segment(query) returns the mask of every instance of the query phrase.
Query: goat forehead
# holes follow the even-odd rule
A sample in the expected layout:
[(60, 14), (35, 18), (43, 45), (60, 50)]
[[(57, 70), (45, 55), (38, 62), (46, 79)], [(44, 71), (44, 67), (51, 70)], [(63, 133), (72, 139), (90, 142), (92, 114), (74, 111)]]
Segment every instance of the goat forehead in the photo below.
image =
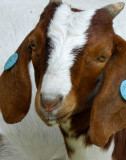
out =
[(49, 25), (47, 36), (50, 40), (51, 38), (51, 42), (50, 44), (52, 48), (50, 51), (48, 63), (49, 65), (56, 62), (57, 60), (57, 63), (61, 63), (61, 59), (62, 60), (66, 63), (62, 63), (62, 66), (60, 65), (62, 68), (63, 66), (63, 64), (70, 66), (68, 67), (72, 66), (74, 59), (75, 61), (76, 54), (72, 54), (73, 50), (76, 49), (81, 48), (86, 44), (87, 40), (87, 36), (86, 32), (90, 25), (92, 17), (95, 13), (95, 10), (91, 10), (85, 11), (75, 12), (71, 10), (70, 6), (66, 4), (62, 4), (62, 5), (58, 7)]
[[(75, 54), (74, 49), (78, 49), (83, 47), (86, 44), (87, 40), (87, 36), (86, 32), (90, 25), (92, 17), (95, 13), (95, 10), (84, 11), (76, 12), (72, 11), (69, 5), (65, 4), (62, 4), (57, 8), (51, 21), (48, 28), (47, 37), (51, 40), (49, 45), (51, 45), (49, 52), (48, 65), (43, 81), (43, 91), (48, 90), (46, 86), (47, 83), (51, 83), (50, 89), (54, 90), (54, 88), (58, 90), (62, 90), (61, 83), (62, 85), (65, 81), (66, 85), (63, 85), (63, 94), (66, 95), (70, 91), (71, 87), (70, 69), (74, 63), (74, 62), (76, 58), (77, 54)], [(54, 86), (57, 85), (57, 86), (53, 88), (52, 86), (53, 84), (53, 79), (54, 81)], [(51, 82), (49, 82), (49, 79), (51, 79)], [(61, 87), (58, 87), (58, 83), (59, 85)]]

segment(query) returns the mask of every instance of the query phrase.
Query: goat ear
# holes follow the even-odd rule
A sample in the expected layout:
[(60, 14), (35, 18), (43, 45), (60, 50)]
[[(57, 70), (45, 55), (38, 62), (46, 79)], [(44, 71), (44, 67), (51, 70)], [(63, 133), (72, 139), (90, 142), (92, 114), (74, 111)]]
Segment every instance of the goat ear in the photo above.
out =
[(28, 63), (30, 62), (31, 58), (30, 51), (28, 47), (29, 39), (28, 41), (30, 33), (23, 42), (16, 52), (16, 54), (17, 52), (19, 57), (14, 67), (9, 70), (3, 72), (1, 76), (0, 77), (0, 107), (4, 120), (8, 123), (13, 124), (11, 123), (16, 123), (22, 120), (27, 113), (29, 109), (31, 100), (31, 84), (28, 69)]
[(126, 103), (121, 96), (120, 91), (120, 86), (123, 80), (126, 80), (126, 42), (122, 39), (119, 36), (115, 35), (114, 42), (114, 51), (111, 58), (110, 59), (106, 66), (105, 71), (103, 75), (103, 78), (100, 90), (95, 98), (93, 103), (91, 116), (90, 129), (90, 138), (93, 143), (99, 146), (104, 146), (108, 141), (111, 135), (112, 135), (126, 127)]

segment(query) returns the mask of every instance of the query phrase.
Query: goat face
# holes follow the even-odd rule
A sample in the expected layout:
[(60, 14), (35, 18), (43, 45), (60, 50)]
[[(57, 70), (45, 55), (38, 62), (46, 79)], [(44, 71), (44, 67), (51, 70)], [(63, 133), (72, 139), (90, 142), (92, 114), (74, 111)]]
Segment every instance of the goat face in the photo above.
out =
[[(71, 116), (86, 109), (88, 101), (92, 102), (101, 88), (101, 84), (104, 79), (102, 77), (102, 73), (105, 72), (107, 65), (113, 55), (117, 41), (119, 37), (115, 35), (112, 26), (112, 20), (122, 9), (124, 6), (123, 2), (113, 5), (109, 5), (103, 8), (97, 10), (81, 11), (76, 9), (72, 9), (66, 4), (62, 4), (52, 1), (45, 9), (40, 18), (39, 22), (35, 28), (26, 38), (16, 52), (18, 53), (19, 57), (18, 61), (15, 66), (8, 71), (3, 72), (0, 78), (0, 105), (4, 120), (8, 123), (15, 123), (21, 121), (27, 113), (29, 109), (31, 98), (31, 87), (30, 78), (28, 72), (28, 63), (32, 60), (35, 72), (35, 78), (37, 89), (35, 101), (36, 110), (39, 115), (48, 125), (61, 124)], [(97, 117), (97, 108), (93, 107), (92, 117), (93, 127), (90, 134), (94, 134), (93, 130), (96, 123), (94, 125), (94, 117)], [(11, 83), (7, 80), (11, 78)], [(119, 130), (118, 126), (116, 130)], [(102, 135), (100, 140), (103, 138)], [(99, 145), (96, 141), (95, 143)], [(110, 133), (107, 138), (110, 136)]]
[[(46, 123), (50, 125), (64, 122), (68, 117), (81, 111), (85, 109), (84, 102), (88, 100), (90, 96), (93, 97), (96, 93), (101, 80), (102, 71), (104, 70), (105, 66), (112, 54), (113, 46), (114, 34), (112, 26), (112, 15), (104, 8), (98, 10), (80, 11), (75, 12), (69, 6), (65, 4), (61, 4), (56, 10), (47, 28), (45, 42), (42, 42), (38, 45), (37, 41), (41, 41), (37, 39), (36, 40), (37, 47), (36, 52), (40, 53), (42, 57), (41, 62), (34, 64), (34, 57), (33, 62), (34, 66), (38, 66), (40, 64), (39, 69), (41, 70), (35, 69), (36, 74), (40, 73), (39, 82), (36, 79), (38, 89), (36, 97), (36, 109), (39, 115)], [(32, 36), (37, 38), (36, 28), (35, 33), (31, 34), (31, 39), (35, 39)], [(45, 51), (40, 51), (43, 43), (45, 47), (46, 45)], [(40, 25), (38, 29), (40, 31), (43, 26)], [(35, 56), (37, 55), (33, 53)]]

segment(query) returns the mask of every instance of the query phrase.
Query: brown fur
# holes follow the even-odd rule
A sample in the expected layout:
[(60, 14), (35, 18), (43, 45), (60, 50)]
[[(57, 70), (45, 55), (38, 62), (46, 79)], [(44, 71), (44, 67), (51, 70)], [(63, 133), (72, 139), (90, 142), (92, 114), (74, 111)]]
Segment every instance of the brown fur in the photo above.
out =
[[(89, 35), (89, 40), (85, 48), (84, 53), (82, 52), (80, 53), (78, 58), (75, 64), (72, 69), (72, 74), (74, 89), (76, 89), (76, 94), (78, 102), (76, 108), (73, 113), (71, 125), (74, 132), (76, 136), (74, 137), (77, 138), (81, 135), (86, 135), (86, 145), (90, 145), (93, 143), (101, 146), (105, 149), (108, 149), (110, 145), (113, 138), (113, 134), (121, 129), (125, 128), (125, 103), (121, 96), (119, 92), (121, 82), (126, 79), (125, 70), (126, 66), (125, 64), (126, 60), (125, 55), (126, 46), (126, 42), (118, 36), (114, 34), (111, 21), (112, 17), (108, 14), (107, 14), (105, 10), (99, 10), (92, 20), (92, 24), (88, 31)], [(118, 146), (116, 141), (115, 143), (115, 149), (113, 155), (114, 159), (118, 160), (118, 154), (121, 156), (122, 151), (118, 153), (119, 149), (124, 150), (123, 147), (125, 148), (125, 143), (121, 146), (121, 142)], [(107, 55), (108, 59), (105, 64), (98, 64), (98, 61), (93, 60), (102, 53), (103, 55)], [(114, 113), (115, 115), (111, 122), (107, 117), (108, 116), (112, 117)], [(97, 86), (97, 91), (93, 93), (93, 89)], [(90, 139), (88, 135), (88, 130), (90, 126), (90, 137)], [(102, 133), (102, 128), (106, 129), (106, 132)], [(91, 61), (96, 64), (90, 64)], [(101, 21), (99, 17), (103, 17)], [(107, 123), (104, 118), (109, 121)], [(111, 36), (109, 38), (105, 35)], [(124, 142), (126, 137), (123, 136), (124, 139)], [(91, 120), (90, 117), (90, 111), (91, 113)], [(90, 63), (88, 65), (84, 63)], [(100, 77), (96, 75), (102, 75)], [(77, 75), (78, 79), (75, 79)], [(115, 103), (117, 105), (111, 105)], [(99, 125), (103, 125), (105, 123), (103, 127)], [(122, 130), (119, 134), (122, 134)], [(85, 72), (84, 77), (82, 76)], [(109, 98), (109, 100), (104, 98)], [(108, 38), (108, 42), (106, 38)], [(87, 62), (83, 62), (87, 60)]]
[[(31, 101), (31, 84), (28, 69), (28, 65), (31, 60), (33, 61), (33, 65), (35, 69), (35, 77), (37, 87), (39, 82), (42, 77), (41, 76), (41, 75), (44, 71), (44, 60), (46, 56), (45, 50), (46, 38), (46, 30), (52, 16), (55, 11), (55, 9), (58, 5), (56, 3), (52, 3), (46, 7), (43, 13), (40, 18), (40, 20), (36, 27), (25, 39), (19, 48), (16, 52), (19, 56), (18, 62), (16, 63), (14, 67), (7, 71), (3, 72), (0, 78), (0, 105), (1, 111), (3, 115), (4, 120), (8, 123), (15, 123), (21, 121), (27, 113), (29, 109)], [(37, 46), (37, 50), (36, 50), (30, 51), (32, 50), (28, 47), (31, 42), (36, 44)], [(43, 48), (42, 46), (43, 43)]]
[(11, 69), (8, 71), (4, 71), (1, 76), (0, 79), (0, 106), (3, 116), (4, 120), (8, 123), (12, 123), (19, 122), (27, 113), (29, 109), (31, 98), (31, 84), (29, 75), (28, 70), (28, 64), (31, 58), (31, 57), (28, 46), (28, 40), (29, 34), (28, 36), (24, 41), (17, 51), (17, 52), (19, 56), (18, 62), (16, 63), (15, 67)]
[[(104, 8), (98, 10), (92, 19), (90, 27), (87, 31), (88, 37), (88, 42), (82, 49), (78, 51), (75, 48), (75, 52), (79, 52), (76, 61), (71, 69), (71, 74), (72, 88), (70, 92), (64, 100), (58, 111), (56, 118), (57, 123), (61, 124), (71, 118), (71, 127), (69, 131), (73, 131), (73, 137), (77, 138), (81, 135), (85, 135), (86, 137), (84, 144), (88, 145), (95, 144), (104, 148), (104, 149), (108, 149), (114, 136), (116, 146), (113, 153), (114, 160), (123, 160), (125, 156), (125, 138), (126, 116), (125, 102), (121, 97), (119, 91), (120, 85), (123, 80), (126, 79), (126, 58), (125, 54), (126, 50), (126, 42), (114, 33), (112, 26), (112, 17), (108, 11)], [(35, 72), (35, 79), (37, 88), (37, 92), (35, 102), (36, 110), (42, 120), (43, 119), (48, 125), (48, 117), (46, 117), (40, 103), (40, 93), (43, 76), (46, 70), (49, 53), (48, 47), (50, 42), (46, 35), (49, 23), (53, 16), (56, 9), (60, 4), (54, 3), (50, 3), (45, 9), (40, 18), (39, 22), (35, 28), (25, 39), (17, 51), (19, 58), (15, 66), (9, 70), (3, 72), (0, 78), (0, 106), (4, 119), (8, 123), (15, 123), (21, 121), (28, 112), (31, 100), (31, 84), (28, 69), (28, 63), (32, 60)], [(64, 136), (64, 139), (70, 135), (61, 126), (61, 130)], [(69, 156), (73, 151), (66, 142)], [(30, 42), (35, 44), (34, 50), (29, 48)], [(75, 12), (79, 12), (81, 10), (71, 9)]]
[(121, 131), (116, 133), (114, 137), (115, 142), (115, 146), (113, 154), (113, 158), (116, 160), (126, 160), (126, 129), (124, 129)]
[[(101, 88), (98, 94), (93, 103), (91, 119), (90, 127), (91, 125), (90, 132), (91, 138), (94, 143), (100, 146), (102, 146), (106, 144), (110, 136), (116, 132), (121, 130), (126, 127), (125, 115), (126, 113), (125, 106), (125, 102), (122, 98), (119, 91), (121, 82), (126, 79), (125, 68), (126, 68), (125, 64), (126, 60), (125, 55), (126, 46), (126, 42), (119, 37), (115, 35), (114, 42), (114, 50), (113, 55), (105, 69), (103, 81)], [(94, 129), (97, 128), (97, 130)], [(110, 75), (109, 77), (107, 76)]]

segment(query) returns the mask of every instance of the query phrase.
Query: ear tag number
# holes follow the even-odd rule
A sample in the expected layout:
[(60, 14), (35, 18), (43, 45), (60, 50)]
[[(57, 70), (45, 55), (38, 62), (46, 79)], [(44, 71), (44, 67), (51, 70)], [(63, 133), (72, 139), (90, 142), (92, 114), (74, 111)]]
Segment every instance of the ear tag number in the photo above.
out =
[(4, 70), (8, 70), (14, 66), (18, 59), (18, 54), (16, 53), (14, 53), (7, 61), (4, 67)]
[(121, 83), (120, 90), (122, 98), (126, 101), (126, 80), (125, 80)]

